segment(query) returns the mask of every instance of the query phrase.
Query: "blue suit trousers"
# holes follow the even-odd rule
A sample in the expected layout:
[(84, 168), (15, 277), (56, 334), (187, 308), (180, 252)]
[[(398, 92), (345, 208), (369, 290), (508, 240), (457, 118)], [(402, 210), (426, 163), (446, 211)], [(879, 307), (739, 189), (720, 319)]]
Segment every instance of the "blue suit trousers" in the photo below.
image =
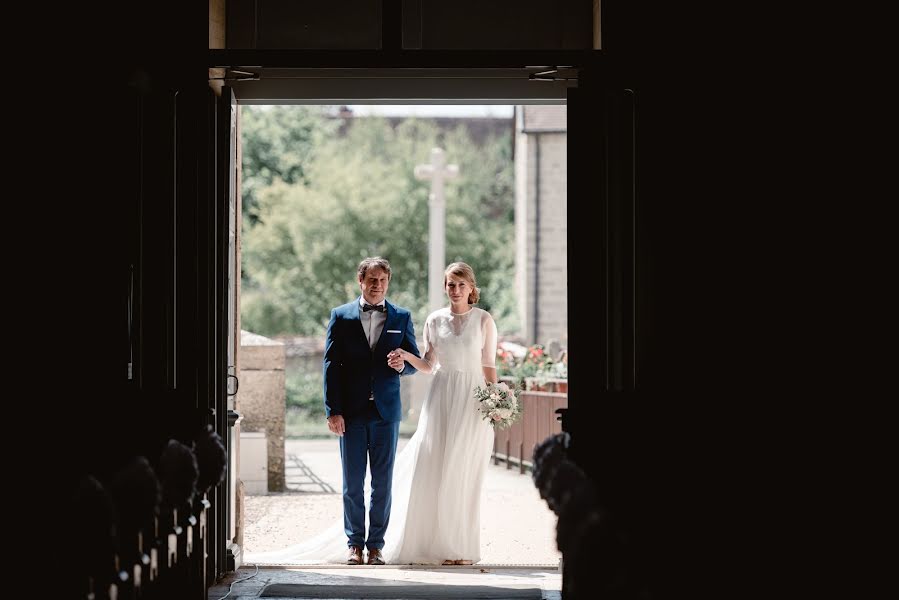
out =
[[(375, 403), (371, 402), (367, 413), (345, 419), (345, 434), (339, 438), (343, 472), (344, 527), (349, 546), (365, 547), (369, 549), (382, 549), (390, 515), (392, 481), (399, 429), (399, 422), (388, 422), (383, 420), (377, 410)], [(369, 460), (371, 473), (371, 502), (369, 512), (369, 529), (367, 538), (365, 527), (364, 482)]]

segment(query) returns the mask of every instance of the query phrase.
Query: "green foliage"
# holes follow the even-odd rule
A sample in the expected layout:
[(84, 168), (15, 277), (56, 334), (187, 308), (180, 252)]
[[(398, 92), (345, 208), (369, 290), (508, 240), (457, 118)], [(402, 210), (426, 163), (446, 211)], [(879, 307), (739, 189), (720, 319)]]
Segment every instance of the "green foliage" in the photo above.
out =
[(302, 410), (294, 408), (289, 408), (286, 413), (285, 428), (285, 437), (289, 439), (332, 439), (334, 435), (328, 429), (325, 419), (317, 416), (313, 416)]
[[(256, 218), (244, 221), (242, 252), (243, 264), (242, 317), (245, 328), (264, 335), (323, 335), (332, 308), (356, 297), (360, 291), (354, 275), (358, 262), (365, 256), (382, 255), (392, 262), (393, 274), (388, 296), (392, 302), (413, 310), (414, 323), (421, 328), (427, 315), (428, 211), (429, 182), (415, 180), (413, 168), (429, 159), (431, 147), (439, 146), (445, 149), (448, 161), (459, 164), (461, 176), (447, 183), (446, 234), (447, 262), (463, 260), (474, 267), (483, 294), (479, 306), (492, 313), (502, 333), (517, 330), (514, 293), (514, 183), (510, 134), (490, 137), (482, 146), (474, 143), (464, 127), (442, 132), (432, 120), (407, 118), (395, 126), (381, 118), (356, 118), (338, 132), (339, 120), (309, 111), (292, 120), (286, 113), (303, 107), (279, 107), (282, 112), (270, 112), (259, 107), (244, 107), (242, 115), (253, 124), (244, 128), (245, 144), (253, 148), (252, 160), (244, 160), (244, 181), (256, 182), (244, 193), (251, 196)], [(288, 140), (294, 140), (298, 148), (291, 158), (276, 158), (276, 148), (292, 153)], [(249, 138), (272, 135), (278, 143)], [(276, 131), (288, 125), (294, 129), (290, 134)]]
[(323, 399), (323, 378), (321, 369), (310, 370), (296, 369), (288, 369), (286, 373), (286, 404), (289, 410), (301, 412), (311, 418), (323, 420), (325, 415)]
[(340, 122), (329, 118), (327, 108), (319, 106), (259, 106), (243, 108), (241, 113), (242, 145), (242, 210), (245, 221), (255, 225), (260, 218), (256, 199), (261, 190), (278, 180), (291, 184), (308, 184), (305, 168), (322, 142), (335, 134)]

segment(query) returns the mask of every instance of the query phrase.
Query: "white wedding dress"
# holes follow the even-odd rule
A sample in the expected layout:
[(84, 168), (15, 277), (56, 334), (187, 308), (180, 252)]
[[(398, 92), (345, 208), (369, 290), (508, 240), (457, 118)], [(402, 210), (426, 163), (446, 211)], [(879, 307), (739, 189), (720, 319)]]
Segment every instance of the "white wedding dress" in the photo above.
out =
[[(430, 314), (424, 326), (424, 357), (434, 368), (432, 385), (423, 405), (416, 432), (396, 458), (393, 479), (391, 513), (382, 552), (388, 564), (441, 564), (445, 559), (480, 561), (480, 506), (482, 485), (494, 439), (493, 427), (478, 413), (474, 389), (485, 384), (483, 366), (495, 367), (497, 336), (495, 323), (487, 311), (474, 307), (464, 314), (454, 314), (447, 307)], [(334, 525), (311, 539), (278, 551), (246, 554), (246, 564), (345, 564), (347, 551), (342, 515), (334, 515), (338, 518)], [(369, 504), (370, 485), (366, 479), (366, 508)]]

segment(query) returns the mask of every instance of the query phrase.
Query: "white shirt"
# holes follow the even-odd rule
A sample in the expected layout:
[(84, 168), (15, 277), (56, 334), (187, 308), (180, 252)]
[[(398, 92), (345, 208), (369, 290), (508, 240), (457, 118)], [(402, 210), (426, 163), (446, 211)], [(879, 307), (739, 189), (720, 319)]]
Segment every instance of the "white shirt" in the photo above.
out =
[[(360, 297), (360, 319), (367, 337), (370, 348), (373, 350), (379, 339), (386, 321), (386, 312), (371, 310), (366, 312), (361, 309), (367, 303), (363, 297)], [(386, 301), (382, 300), (377, 306), (384, 306)]]

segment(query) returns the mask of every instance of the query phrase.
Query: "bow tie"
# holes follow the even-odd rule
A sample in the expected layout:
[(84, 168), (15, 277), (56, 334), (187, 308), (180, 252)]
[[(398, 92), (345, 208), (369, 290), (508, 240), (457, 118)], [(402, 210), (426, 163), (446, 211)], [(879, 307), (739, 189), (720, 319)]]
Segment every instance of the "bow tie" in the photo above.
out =
[(363, 305), (363, 312), (367, 312), (373, 310), (382, 312), (386, 312), (386, 305), (373, 305), (365, 303)]

